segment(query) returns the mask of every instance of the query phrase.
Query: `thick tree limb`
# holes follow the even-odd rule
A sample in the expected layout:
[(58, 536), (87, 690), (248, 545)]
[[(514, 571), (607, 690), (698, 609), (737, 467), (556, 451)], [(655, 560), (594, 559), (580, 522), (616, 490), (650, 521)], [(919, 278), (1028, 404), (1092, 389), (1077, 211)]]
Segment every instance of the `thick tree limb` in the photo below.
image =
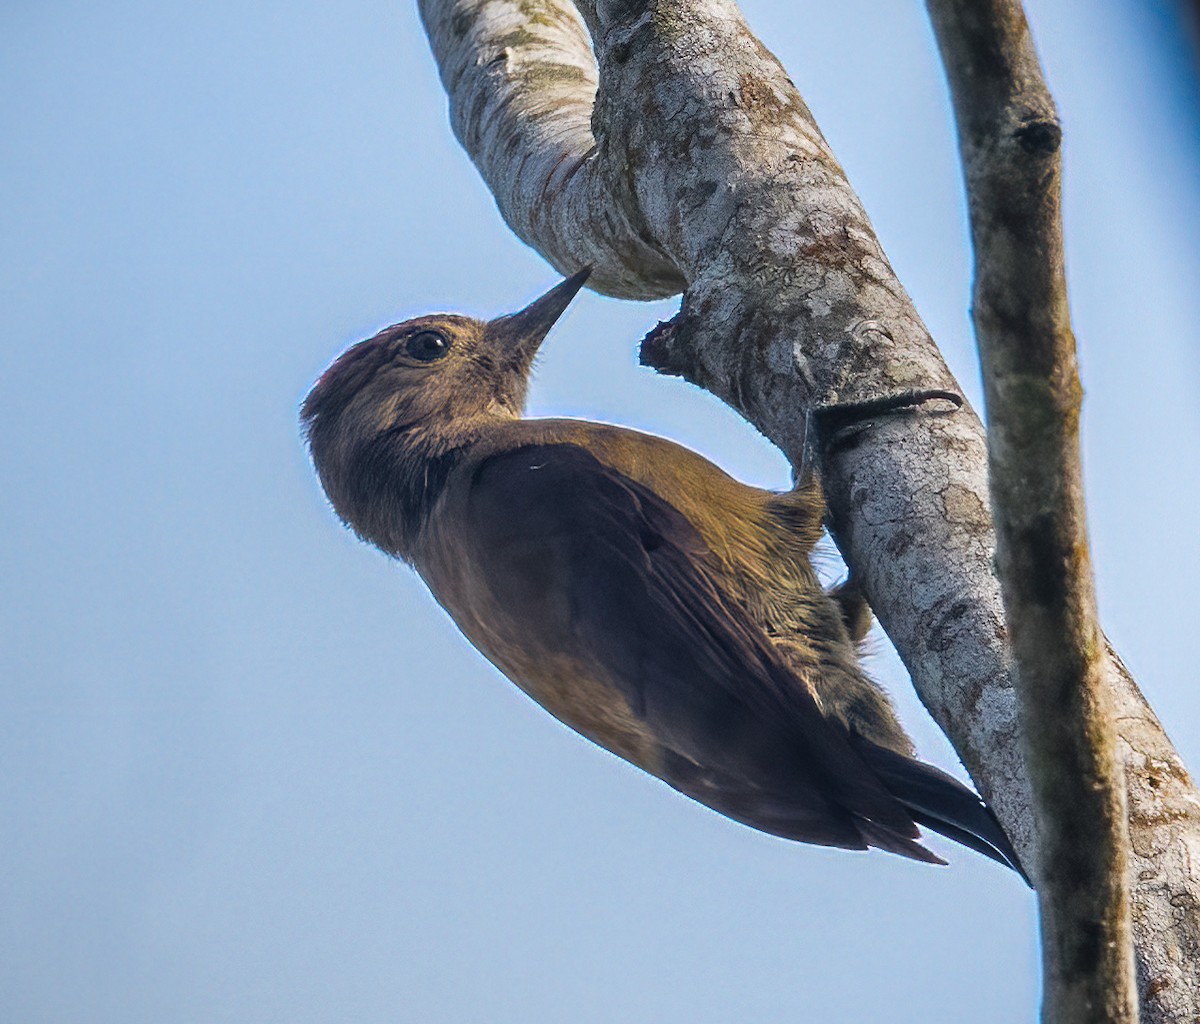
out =
[(1082, 393), (1067, 300), (1061, 225), (1061, 131), (1019, 1), (1010, 0), (929, 0), (928, 6), (951, 85), (966, 176), (975, 253), (974, 321), (984, 371), (992, 506), (997, 528), (997, 564), (1010, 634), (1039, 844), (1036, 871), (1041, 911), (1044, 982), (1043, 1019), (1056, 1024), (1134, 1021), (1137, 1013), (1130, 931), (1125, 793), (1116, 753), (1116, 732), (1104, 670), (1106, 653), (1099, 627), (1088, 547), (1079, 439)]
[(421, 2), (420, 9), (451, 104), (451, 120), (456, 136), (473, 159), (511, 229), (566, 275), (588, 264), (596, 267), (590, 286), (624, 298), (647, 299), (675, 294), (686, 284), (675, 265), (664, 257), (638, 218), (634, 202), (614, 200), (613, 183), (596, 160), (591, 126), (598, 73), (586, 29), (572, 5), (554, 0), (501, 0), (458, 4)]
[[(736, 407), (799, 466), (804, 462), (806, 413), (815, 405), (867, 399), (917, 388), (957, 388), (887, 260), (855, 195), (784, 69), (749, 31), (732, 0), (580, 0), (600, 67), (590, 131), (584, 121), (595, 87), (585, 68), (583, 27), (561, 0), (421, 0), (421, 10), (450, 100), (452, 123), (514, 229), (564, 273), (595, 261), (598, 290), (632, 299), (665, 294), (687, 283), (682, 312), (643, 343), (643, 361), (695, 381)], [(1033, 861), (1028, 785), (1020, 751), (1001, 596), (991, 565), (994, 543), (988, 503), (985, 435), (974, 413), (925, 410), (884, 421), (822, 470), (836, 538), (929, 707), (1024, 855)], [(1156, 789), (1130, 781), (1131, 837), (1138, 855), (1134, 909), (1142, 984), (1160, 987), (1145, 1003), (1146, 1021), (1194, 1021), (1173, 998), (1187, 957), (1196, 955), (1194, 927), (1176, 907), (1200, 893), (1200, 806), (1177, 756), (1130, 679), (1109, 665), (1127, 763), (1153, 764)]]
[[(951, 376), (878, 245), (864, 212), (795, 88), (771, 54), (752, 36), (733, 3), (679, 4), (643, 12), (587, 8), (605, 87), (596, 98), (596, 137), (576, 140), (566, 182), (553, 179), (554, 168), (566, 165), (559, 134), (542, 129), (552, 141), (538, 149), (529, 123), (554, 120), (555, 110), (526, 68), (578, 55), (580, 35), (565, 14), (544, 14), (557, 0), (423, 0), (421, 10), (450, 99), (452, 125), (487, 180), (506, 181), (539, 161), (546, 186), (494, 189), (507, 221), (563, 272), (576, 269), (569, 254), (598, 252), (614, 235), (612, 223), (639, 223), (680, 279), (690, 281), (681, 313), (644, 343), (643, 359), (708, 387), (752, 420), (799, 467), (805, 458), (805, 413), (811, 406), (925, 387), (954, 387)], [(1029, 845), (1028, 801), (1016, 733), (1016, 705), (1007, 677), (1002, 606), (990, 565), (992, 541), (986, 502), (986, 451), (980, 422), (969, 411), (945, 416), (919, 415), (887, 421), (826, 471), (824, 482), (841, 545), (913, 675), (923, 682), (925, 699), (1022, 850)], [(599, 291), (638, 298), (652, 290), (627, 255), (633, 235), (617, 232), (612, 256), (595, 273)], [(599, 187), (573, 181), (613, 182), (607, 205), (575, 220), (561, 212), (512, 209), (514, 202), (572, 204), (562, 196)], [(502, 76), (509, 135), (484, 122), (496, 119), (494, 76)], [(563, 104), (565, 124), (578, 131), (578, 103)], [(528, 18), (524, 33), (514, 28), (515, 11)], [(580, 103), (592, 86), (577, 84)]]

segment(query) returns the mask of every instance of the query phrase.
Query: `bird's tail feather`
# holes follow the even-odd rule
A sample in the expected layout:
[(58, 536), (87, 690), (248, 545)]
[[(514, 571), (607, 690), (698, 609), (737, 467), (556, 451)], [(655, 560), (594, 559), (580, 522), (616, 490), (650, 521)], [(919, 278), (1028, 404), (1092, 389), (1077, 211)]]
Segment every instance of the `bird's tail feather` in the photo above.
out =
[(1009, 840), (992, 812), (977, 794), (951, 776), (935, 767), (884, 748), (856, 735), (853, 742), (860, 755), (872, 767), (886, 787), (909, 811), (917, 823), (1012, 868), (1029, 884), (1030, 880)]
[(913, 839), (901, 835), (894, 829), (860, 817), (856, 817), (855, 823), (862, 838), (868, 846), (894, 853), (916, 861), (945, 866), (947, 862)]

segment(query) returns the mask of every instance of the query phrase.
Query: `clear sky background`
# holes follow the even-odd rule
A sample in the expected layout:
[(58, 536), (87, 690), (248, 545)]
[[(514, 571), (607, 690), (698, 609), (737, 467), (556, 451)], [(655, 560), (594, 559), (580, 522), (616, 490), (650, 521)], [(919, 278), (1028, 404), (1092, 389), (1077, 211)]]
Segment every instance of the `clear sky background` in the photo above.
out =
[[(344, 347), (388, 323), (437, 308), (490, 316), (515, 309), (556, 281), (548, 265), (511, 236), (447, 126), (444, 98), (412, 5), (406, 2), (2, 2), (0, 33), (0, 1020), (14, 1024), (227, 1022), (688, 1023), (1034, 1020), (1038, 979), (1033, 898), (1012, 874), (936, 839), (951, 868), (799, 846), (731, 824), (577, 738), (528, 701), (467, 646), (411, 573), (352, 539), (327, 511), (298, 436), (296, 407), (316, 374)], [(1030, 16), (1065, 123), (1069, 272), (1087, 396), (1083, 429), (1102, 620), (1190, 765), (1200, 764), (1200, 691), (1195, 680), (1200, 355), (1200, 168), (1195, 97), (1179, 74), (1187, 56), (1166, 17), (1167, 5), (1030, 0)], [(791, 71), (865, 202), (888, 252), (972, 400), (980, 396), (968, 316), (969, 264), (960, 181), (945, 90), (921, 4), (871, 0), (826, 4), (747, 0), (749, 21)], [(674, 436), (755, 484), (786, 487), (787, 465), (756, 433), (704, 393), (636, 367), (636, 340), (675, 305), (621, 303), (585, 294), (546, 345), (530, 411), (602, 418)], [(926, 757), (958, 769), (882, 637), (871, 669), (889, 686)]]

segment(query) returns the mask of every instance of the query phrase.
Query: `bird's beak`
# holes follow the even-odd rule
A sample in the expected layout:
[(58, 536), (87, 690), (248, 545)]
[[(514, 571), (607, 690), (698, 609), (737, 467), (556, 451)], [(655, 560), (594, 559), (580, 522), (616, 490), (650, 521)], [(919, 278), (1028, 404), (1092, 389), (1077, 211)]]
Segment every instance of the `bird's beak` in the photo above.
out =
[(541, 343), (587, 280), (592, 270), (589, 266), (564, 280), (520, 311), (490, 321), (487, 327), (488, 336), (495, 339), (499, 347), (527, 369)]

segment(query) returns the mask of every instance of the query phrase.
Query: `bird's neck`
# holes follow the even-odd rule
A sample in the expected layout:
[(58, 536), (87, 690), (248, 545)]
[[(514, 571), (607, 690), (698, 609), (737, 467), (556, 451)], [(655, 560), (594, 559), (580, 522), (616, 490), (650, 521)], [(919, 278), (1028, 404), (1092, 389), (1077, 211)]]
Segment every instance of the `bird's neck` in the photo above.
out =
[(360, 537), (395, 557), (410, 561), (413, 548), (422, 527), (428, 519), (452, 472), (461, 462), (477, 439), (475, 431), (462, 430), (450, 435), (400, 429), (381, 434), (358, 447), (354, 453), (343, 485), (339, 513)]

